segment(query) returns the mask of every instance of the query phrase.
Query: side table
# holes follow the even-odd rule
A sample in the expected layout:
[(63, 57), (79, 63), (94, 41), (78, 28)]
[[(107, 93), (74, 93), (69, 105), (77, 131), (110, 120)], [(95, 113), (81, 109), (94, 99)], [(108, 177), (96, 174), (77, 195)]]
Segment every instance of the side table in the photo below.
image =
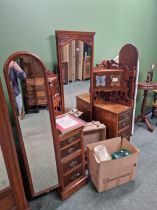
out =
[(157, 89), (157, 82), (148, 82), (142, 81), (144, 82), (139, 82), (138, 85), (138, 89), (144, 90), (143, 100), (141, 108), (141, 114), (137, 117), (137, 121), (140, 121), (145, 122), (147, 127), (150, 132), (152, 132), (154, 129), (149, 120), (147, 116), (146, 115), (146, 102), (149, 89), (150, 90), (152, 90)]

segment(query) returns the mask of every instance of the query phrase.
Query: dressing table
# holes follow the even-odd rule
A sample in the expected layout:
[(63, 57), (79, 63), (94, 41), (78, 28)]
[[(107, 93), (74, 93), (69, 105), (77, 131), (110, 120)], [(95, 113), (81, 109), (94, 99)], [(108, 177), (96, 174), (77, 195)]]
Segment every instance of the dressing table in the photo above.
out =
[(76, 102), (78, 110), (86, 113), (86, 116), (90, 116), (90, 120), (97, 120), (106, 125), (107, 130), (106, 134), (108, 138), (112, 138), (117, 136), (126, 137), (129, 141), (130, 137), (132, 128), (132, 119), (133, 111), (135, 100), (136, 78), (137, 72), (138, 52), (135, 46), (131, 44), (127, 44), (123, 46), (119, 53), (119, 62), (117, 63), (113, 61), (104, 61), (100, 63), (97, 67), (93, 68), (91, 72), (90, 89), (90, 94), (82, 94), (76, 97)]

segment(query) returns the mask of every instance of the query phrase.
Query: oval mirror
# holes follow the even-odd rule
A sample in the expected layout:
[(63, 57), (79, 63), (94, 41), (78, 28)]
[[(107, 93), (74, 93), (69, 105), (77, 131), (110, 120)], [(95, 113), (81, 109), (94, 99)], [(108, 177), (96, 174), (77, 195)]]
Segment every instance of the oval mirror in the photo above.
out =
[(55, 149), (55, 143), (54, 139), (55, 125), (53, 113), (49, 114), (50, 106), (49, 102), (46, 72), (46, 68), (40, 59), (35, 55), (28, 52), (16, 52), (9, 57), (6, 61), (4, 65), (4, 73), (11, 104), (15, 120), (18, 135), (25, 167), (26, 173), (28, 180), (31, 196), (33, 197), (48, 191), (54, 188), (58, 187), (58, 176), (56, 160)]

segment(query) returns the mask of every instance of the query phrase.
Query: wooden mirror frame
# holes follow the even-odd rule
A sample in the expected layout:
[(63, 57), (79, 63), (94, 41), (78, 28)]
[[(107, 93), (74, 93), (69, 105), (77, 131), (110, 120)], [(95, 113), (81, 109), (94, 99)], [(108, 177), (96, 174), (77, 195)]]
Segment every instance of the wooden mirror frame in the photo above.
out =
[(57, 55), (59, 71), (58, 73), (59, 75), (59, 80), (61, 89), (61, 93), (62, 107), (63, 112), (65, 112), (64, 92), (63, 87), (63, 79), (62, 70), (61, 53), (62, 47), (69, 43), (70, 42), (74, 40), (78, 40), (82, 41), (87, 44), (91, 47), (91, 58), (90, 75), (91, 78), (92, 73), (93, 62), (94, 58), (94, 38), (95, 32), (89, 32), (71, 31), (57, 30), (55, 31), (56, 39)]
[(21, 130), (17, 114), (15, 100), (13, 95), (12, 90), (10, 87), (10, 82), (8, 79), (8, 72), (9, 64), (12, 60), (16, 60), (17, 59), (21, 56), (29, 56), (33, 58), (34, 60), (40, 64), (44, 72), (43, 73), (44, 76), (46, 89), (47, 97), (48, 104), (47, 104), (49, 112), (50, 120), (51, 124), (51, 128), (53, 140), (55, 154), (56, 160), (57, 174), (59, 174), (58, 165), (58, 160), (56, 150), (57, 152), (57, 146), (55, 141), (57, 133), (56, 135), (56, 132), (55, 117), (52, 105), (51, 104), (51, 100), (48, 87), (48, 79), (46, 74), (47, 70), (45, 66), (38, 56), (36, 56), (36, 55), (26, 51), (18, 51), (20, 52), (16, 52), (9, 56), (4, 65), (4, 67), (3, 69), (7, 87), (10, 100), (13, 113), (17, 130), (18, 137), (22, 153), (25, 166), (26, 174), (28, 178), (29, 185), (29, 189), (32, 197), (34, 197), (59, 187), (59, 183), (56, 185), (52, 187), (42, 190), (39, 192), (35, 193), (34, 191), (33, 184), (29, 167), (25, 149), (23, 139)]
[[(105, 75), (109, 73), (109, 75), (113, 74), (116, 71), (122, 72), (123, 76), (122, 84), (120, 88), (118, 90), (117, 86), (109, 88), (103, 87), (99, 88), (99, 97), (101, 94), (101, 98), (105, 98), (105, 94), (107, 99), (106, 101), (110, 101), (112, 103), (122, 104), (132, 109), (132, 124), (131, 133), (133, 133), (134, 118), (135, 112), (136, 99), (137, 91), (138, 71), (138, 51), (135, 45), (131, 44), (128, 43), (121, 48), (119, 52), (118, 59), (118, 63), (113, 60), (109, 61), (110, 60), (103, 60), (99, 65), (98, 63), (96, 68), (93, 68), (91, 80), (90, 104), (90, 119), (93, 119), (94, 113), (94, 102), (95, 98), (96, 98), (94, 94), (96, 93), (95, 83), (94, 79), (95, 75), (100, 74)], [(119, 92), (121, 93), (115, 97), (116, 93), (115, 94), (114, 91)], [(112, 92), (114, 93), (112, 96)]]
[(9, 181), (9, 186), (6, 186), (4, 189), (0, 190), (0, 209), (10, 209), (27, 210), (31, 210), (31, 208), (29, 207), (25, 197), (25, 195), (22, 183), (22, 179), (18, 162), (14, 140), (10, 122), (9, 115), (6, 102), (5, 99), (2, 84), (0, 79), (0, 147), (4, 161), (5, 166)]

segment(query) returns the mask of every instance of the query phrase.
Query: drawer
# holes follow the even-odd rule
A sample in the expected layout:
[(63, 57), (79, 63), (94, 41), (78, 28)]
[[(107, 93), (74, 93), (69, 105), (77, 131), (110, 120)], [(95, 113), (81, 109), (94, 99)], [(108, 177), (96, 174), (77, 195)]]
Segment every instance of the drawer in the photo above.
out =
[(45, 99), (30, 99), (29, 98), (28, 103), (30, 106), (37, 105), (46, 105), (47, 104), (47, 100)]
[(27, 86), (27, 92), (35, 91), (35, 86), (33, 85), (29, 86)]
[(40, 77), (37, 77), (33, 78), (29, 78), (31, 79), (26, 78), (26, 84), (29, 85), (40, 85), (41, 86), (45, 84), (45, 82), (44, 78)]
[(70, 146), (67, 148), (61, 151), (61, 158), (64, 158), (69, 155), (73, 153), (81, 148), (81, 142), (77, 142), (77, 143), (71, 146)]
[(35, 77), (35, 85), (45, 85), (45, 79), (41, 77)]
[(120, 130), (128, 126), (130, 126), (131, 120), (130, 118), (126, 118), (123, 120), (118, 122), (118, 130)]
[(31, 105), (34, 106), (32, 105), (37, 105), (37, 100), (35, 99), (30, 99), (29, 98), (28, 103), (31, 107)]
[(73, 182), (79, 178), (83, 175), (83, 171), (82, 168), (78, 168), (78, 169), (74, 171), (68, 175), (64, 177), (64, 186), (66, 187)]
[(81, 138), (81, 133), (79, 133), (81, 132), (77, 133), (74, 135), (67, 138), (62, 141), (60, 141), (60, 147), (62, 148), (71, 144), (72, 143), (76, 142), (77, 140)]
[(26, 85), (29, 86), (35, 85), (35, 83), (34, 78), (30, 79), (26, 79)]
[(78, 98), (77, 99), (77, 108), (80, 112), (81, 111), (85, 113), (88, 113), (90, 110), (90, 103), (87, 102)]
[(125, 119), (126, 118), (130, 118), (132, 114), (132, 110), (128, 110), (130, 111), (124, 112), (118, 115), (118, 121), (121, 121)]
[(64, 164), (63, 165), (63, 173), (65, 173), (74, 168), (80, 164), (81, 164), (82, 161), (80, 160), (82, 160), (81, 157), (82, 156), (78, 156), (73, 159)]
[(45, 91), (46, 93), (46, 87), (44, 86), (37, 86), (39, 85), (35, 86), (36, 91)]
[(38, 96), (36, 97), (46, 97), (46, 92), (44, 91), (33, 90), (31, 91), (27, 91), (28, 98), (29, 97), (34, 96), (34, 97)]
[(37, 99), (37, 104), (40, 105), (46, 105), (47, 103), (47, 99), (43, 98), (45, 99)]
[(27, 96), (29, 99), (32, 98), (34, 98), (32, 99), (36, 98), (36, 94), (35, 91), (30, 91), (32, 92), (28, 92)]
[(38, 91), (37, 89), (36, 93), (37, 97), (46, 97), (46, 92), (44, 91)]
[(45, 86), (41, 86), (31, 85), (27, 85), (27, 92), (32, 91), (45, 91), (46, 93), (46, 89)]
[(123, 138), (124, 137), (129, 140), (130, 140), (131, 131), (129, 127), (128, 129), (127, 129), (123, 131), (118, 133), (118, 136), (121, 136)]

